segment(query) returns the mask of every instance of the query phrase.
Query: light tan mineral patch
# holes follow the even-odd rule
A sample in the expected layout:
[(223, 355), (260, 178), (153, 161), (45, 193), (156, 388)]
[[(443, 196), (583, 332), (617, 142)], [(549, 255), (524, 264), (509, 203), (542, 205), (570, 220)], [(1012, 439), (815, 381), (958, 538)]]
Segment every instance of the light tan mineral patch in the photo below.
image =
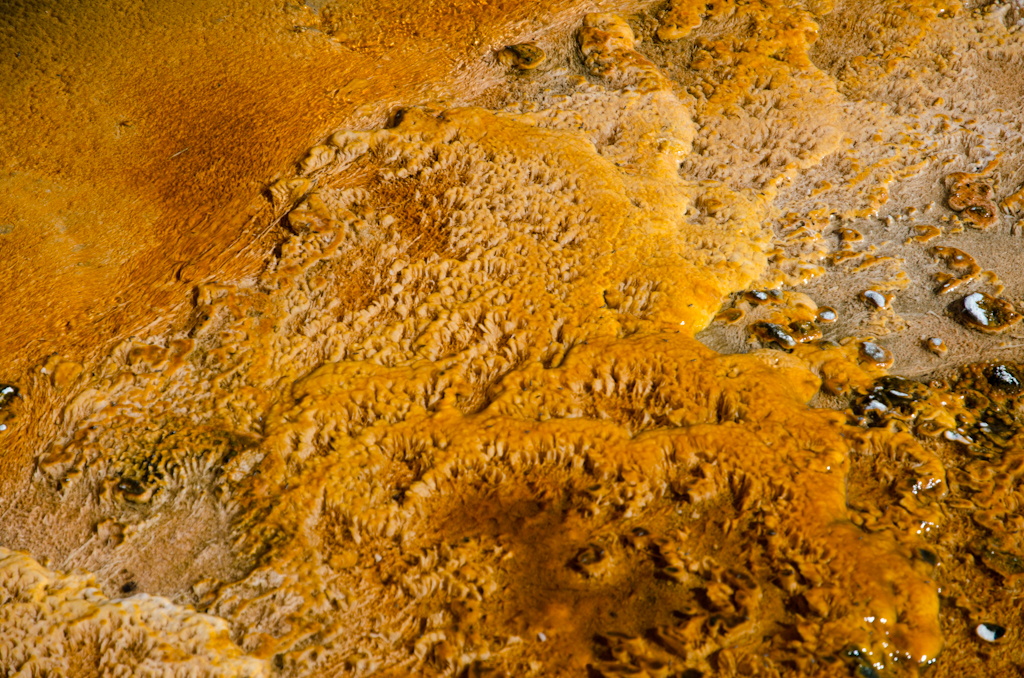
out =
[(270, 674), (266, 663), (244, 654), (231, 640), (229, 627), (223, 620), (172, 604), (166, 599), (142, 593), (112, 600), (103, 594), (92, 576), (79, 573), (62, 574), (48, 569), (24, 554), (0, 548), (0, 666), (8, 675), (56, 675), (81, 677), (115, 675), (207, 676), (229, 678), (262, 678)]

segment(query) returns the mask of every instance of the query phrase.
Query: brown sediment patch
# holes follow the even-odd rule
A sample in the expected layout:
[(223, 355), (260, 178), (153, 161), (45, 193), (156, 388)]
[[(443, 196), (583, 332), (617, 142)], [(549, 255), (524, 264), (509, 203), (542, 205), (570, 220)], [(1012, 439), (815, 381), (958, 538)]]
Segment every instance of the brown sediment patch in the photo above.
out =
[(919, 224), (915, 226), (916, 235), (912, 236), (911, 241), (919, 243), (926, 243), (942, 235), (941, 230), (936, 226), (928, 224)]
[(935, 257), (945, 262), (948, 268), (958, 274), (956, 276), (945, 273), (935, 273), (935, 280), (941, 285), (934, 291), (938, 294), (947, 294), (980, 277), (982, 270), (973, 257), (959, 249), (951, 247), (933, 247), (931, 251)]
[(511, 45), (506, 47), (498, 52), (498, 58), (503, 64), (525, 70), (531, 70), (541, 65), (546, 60), (546, 54), (542, 49), (531, 43), (523, 43), (525, 44)]
[(659, 40), (666, 41), (677, 40), (686, 36), (691, 30), (700, 26), (702, 22), (704, 12), (709, 9), (709, 3), (689, 0), (671, 0), (659, 18), (659, 26), (656, 33)]
[(736, 323), (743, 319), (746, 313), (742, 309), (736, 308), (732, 308), (730, 309), (726, 309), (715, 316), (715, 321), (730, 324)]
[(984, 229), (994, 225), (998, 219), (998, 214), (996, 206), (993, 200), (993, 189), (987, 177), (990, 167), (983, 172), (975, 174), (961, 172), (953, 173), (947, 176), (945, 181), (948, 192), (947, 202), (950, 208), (960, 213), (968, 219), (975, 227)]
[(952, 305), (953, 311), (961, 323), (970, 328), (988, 334), (1001, 333), (1020, 322), (1021, 318), (1009, 301), (986, 294), (977, 292), (966, 296)]
[(1016, 192), (1003, 199), (1000, 203), (1004, 210), (1011, 214), (1016, 214), (1020, 212), (1023, 205), (1024, 207), (1024, 185), (1022, 185)]

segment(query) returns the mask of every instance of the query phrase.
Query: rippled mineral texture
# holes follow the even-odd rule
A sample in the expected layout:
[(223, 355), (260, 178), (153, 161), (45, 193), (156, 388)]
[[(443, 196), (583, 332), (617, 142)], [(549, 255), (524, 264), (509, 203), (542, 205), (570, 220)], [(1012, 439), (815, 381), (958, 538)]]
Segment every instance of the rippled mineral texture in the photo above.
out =
[(1019, 323), (1024, 294), (1024, 5), (946, 0), (738, 0), (467, 2), (23, 2), (4, 9), (0, 264), (5, 316), (0, 355), (0, 676), (633, 676), (691, 678), (699, 676), (1006, 676), (1024, 673), (1024, 337)]

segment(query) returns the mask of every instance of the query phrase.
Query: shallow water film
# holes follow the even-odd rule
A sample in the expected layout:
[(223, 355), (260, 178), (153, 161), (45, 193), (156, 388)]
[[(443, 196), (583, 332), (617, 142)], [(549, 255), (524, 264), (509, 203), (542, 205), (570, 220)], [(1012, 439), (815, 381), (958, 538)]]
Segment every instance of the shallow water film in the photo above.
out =
[(0, 676), (312, 677), (331, 676), (833, 677), (1007, 676), (1024, 674), (1024, 85), (1024, 4), (1019, 0), (597, 0), (310, 1), (104, 1), (8, 0), (0, 13), (0, 286), (5, 314), (0, 353)]

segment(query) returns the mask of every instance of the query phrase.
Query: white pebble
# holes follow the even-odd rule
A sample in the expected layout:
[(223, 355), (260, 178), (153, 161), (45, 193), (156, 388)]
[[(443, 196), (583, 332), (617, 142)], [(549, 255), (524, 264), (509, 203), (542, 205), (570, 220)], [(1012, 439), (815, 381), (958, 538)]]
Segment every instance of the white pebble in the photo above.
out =
[(999, 626), (985, 623), (981, 623), (976, 628), (976, 632), (979, 637), (988, 642), (994, 642), (1002, 637), (1005, 633), (1005, 629)]
[(886, 301), (885, 296), (874, 290), (866, 290), (863, 295), (879, 308), (886, 308)]
[(948, 430), (943, 433), (945, 439), (950, 441), (959, 442), (965, 444), (970, 444), (972, 441), (968, 438), (960, 434), (960, 433)]
[(884, 412), (888, 409), (885, 404), (877, 400), (871, 400), (869, 404), (863, 409), (866, 411), (873, 411)]
[(972, 293), (965, 298), (963, 303), (966, 311), (974, 320), (984, 326), (988, 326), (988, 319), (984, 310), (980, 307), (979, 303), (983, 298), (982, 293)]
[(874, 360), (881, 362), (885, 361), (887, 357), (885, 350), (878, 345), (872, 342), (863, 342), (862, 345), (864, 353), (869, 357)]

